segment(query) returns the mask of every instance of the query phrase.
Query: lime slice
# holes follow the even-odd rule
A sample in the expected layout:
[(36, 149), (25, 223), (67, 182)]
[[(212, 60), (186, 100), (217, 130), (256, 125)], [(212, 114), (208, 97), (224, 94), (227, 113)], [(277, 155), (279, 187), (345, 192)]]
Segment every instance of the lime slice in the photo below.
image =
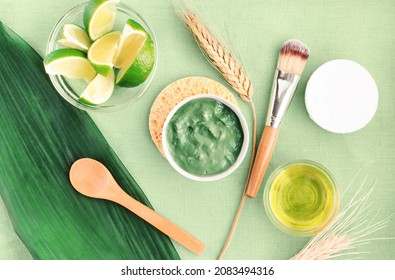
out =
[(88, 82), (89, 82), (96, 76), (96, 72), (90, 63), (83, 51), (72, 49), (58, 49), (47, 55), (44, 61), (44, 65), (46, 72), (50, 75), (62, 75), (66, 77), (71, 78), (83, 79)]
[(116, 56), (115, 66), (120, 69), (116, 81), (117, 85), (124, 87), (134, 87), (139, 85), (147, 79), (153, 68), (155, 60), (154, 48), (154, 44), (151, 38), (140, 24), (130, 19), (129, 19), (126, 24), (122, 33), (118, 53)]
[(122, 32), (122, 33), (117, 54), (116, 53), (115, 67), (122, 68), (128, 64), (135, 59), (139, 51), (143, 46), (146, 41), (148, 36), (144, 29), (140, 24), (136, 22), (131, 19), (129, 19), (126, 23)]
[(87, 51), (91, 45), (91, 41), (89, 37), (83, 28), (77, 25), (73, 24), (65, 24), (63, 28), (62, 35), (60, 39), (57, 42), (61, 45), (68, 48), (79, 49), (77, 50)]
[(94, 41), (105, 34), (111, 31), (114, 25), (115, 20), (116, 8), (116, 4), (119, 3), (119, 0), (90, 0), (84, 10), (83, 19), (85, 28), (87, 31), (90, 38)]
[(117, 51), (121, 33), (120, 31), (114, 31), (105, 35), (101, 37), (92, 44), (88, 51), (88, 58), (92, 65), (99, 74), (106, 75), (111, 71), (114, 64), (115, 55)]
[(104, 76), (104, 75), (99, 74), (92, 80), (84, 91), (79, 98), (81, 102), (83, 102), (87, 104), (96, 105), (102, 104), (109, 100), (113, 92), (115, 87), (115, 82), (114, 84), (115, 78), (114, 72), (115, 71), (111, 70), (108, 75)]

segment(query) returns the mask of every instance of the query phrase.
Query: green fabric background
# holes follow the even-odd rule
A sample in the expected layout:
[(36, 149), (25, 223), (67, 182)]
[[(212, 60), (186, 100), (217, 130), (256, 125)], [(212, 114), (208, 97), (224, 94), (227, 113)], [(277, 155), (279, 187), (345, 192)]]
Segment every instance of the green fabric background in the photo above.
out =
[[(373, 211), (381, 210), (377, 219), (384, 218), (395, 212), (395, 144), (395, 101), (394, 82), (395, 68), (393, 51), (395, 44), (395, 1), (391, 0), (304, 0), (296, 1), (254, 0), (246, 1), (226, 0), (196, 1), (196, 6), (213, 28), (222, 35), (239, 55), (253, 82), (255, 90), (254, 101), (257, 107), (258, 133), (262, 132), (265, 119), (270, 90), (279, 50), (284, 41), (291, 38), (300, 39), (309, 46), (311, 54), (295, 97), (284, 119), (277, 147), (268, 170), (268, 174), (281, 164), (298, 159), (316, 160), (333, 172), (342, 193), (356, 175), (359, 181), (367, 174), (369, 183), (378, 182), (370, 199)], [(151, 105), (159, 92), (168, 84), (180, 78), (193, 75), (202, 75), (216, 80), (225, 84), (224, 80), (207, 62), (187, 30), (174, 14), (170, 0), (122, 0), (141, 14), (151, 25), (156, 34), (159, 47), (159, 67), (152, 85), (146, 95), (136, 103), (121, 111), (111, 113), (91, 115), (116, 152), (149, 198), (156, 210), (203, 241), (208, 247), (203, 255), (197, 256), (175, 243), (182, 259), (215, 259), (222, 248), (239, 202), (248, 170), (249, 154), (241, 167), (228, 178), (212, 183), (199, 183), (188, 180), (175, 172), (158, 151), (151, 140), (148, 128), (148, 117)], [(337, 58), (351, 59), (363, 65), (373, 76), (379, 89), (379, 108), (373, 120), (363, 130), (347, 135), (332, 134), (321, 129), (308, 118), (304, 103), (304, 91), (307, 80), (316, 68), (325, 62)], [(281, 232), (272, 225), (264, 212), (261, 188), (256, 199), (248, 199), (232, 242), (224, 259), (289, 259), (305, 245), (309, 238), (294, 237)], [(43, 56), (51, 28), (63, 14), (81, 1), (59, 1), (41, 0), (34, 2), (26, 0), (0, 0), (1, 9), (0, 19), (33, 46)], [(14, 233), (3, 204), (0, 200), (0, 259), (31, 259), (29, 253)], [(358, 250), (369, 253), (360, 256), (365, 259), (395, 259), (395, 240), (379, 240), (363, 246)], [(395, 237), (395, 217), (387, 227), (373, 237)], [(252, 129), (252, 118), (247, 104), (237, 97), (243, 112)], [(345, 204), (358, 187), (355, 183), (342, 198), (341, 203)]]

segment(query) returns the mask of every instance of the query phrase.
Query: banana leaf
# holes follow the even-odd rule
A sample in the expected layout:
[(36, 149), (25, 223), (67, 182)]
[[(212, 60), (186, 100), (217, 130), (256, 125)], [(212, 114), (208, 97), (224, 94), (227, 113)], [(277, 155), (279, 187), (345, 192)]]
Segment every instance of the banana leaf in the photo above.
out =
[(110, 260), (125, 259), (180, 259), (178, 254), (169, 238), (129, 211), (112, 202), (84, 197), (73, 189), (68, 178), (69, 170), (73, 162), (80, 158), (87, 157), (96, 159), (105, 164), (125, 191), (141, 202), (152, 208), (149, 201), (87, 113), (75, 108), (62, 99), (55, 90), (44, 70), (42, 59), (30, 46), (0, 21), (0, 193), (17, 234), (35, 259), (93, 260), (100, 259)]

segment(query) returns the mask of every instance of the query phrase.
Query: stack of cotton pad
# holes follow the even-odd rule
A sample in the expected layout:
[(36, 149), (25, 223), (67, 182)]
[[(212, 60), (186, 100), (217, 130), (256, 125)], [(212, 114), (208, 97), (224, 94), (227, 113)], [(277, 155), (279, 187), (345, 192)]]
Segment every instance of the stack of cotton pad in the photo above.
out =
[(319, 67), (313, 74), (309, 80), (306, 88), (305, 99), (306, 108), (311, 119), (319, 126), (328, 131), (336, 133), (352, 133), (366, 126), (371, 120), (375, 114), (378, 104), (378, 90), (374, 80), (367, 70), (358, 63), (348, 60), (339, 60), (331, 60)]

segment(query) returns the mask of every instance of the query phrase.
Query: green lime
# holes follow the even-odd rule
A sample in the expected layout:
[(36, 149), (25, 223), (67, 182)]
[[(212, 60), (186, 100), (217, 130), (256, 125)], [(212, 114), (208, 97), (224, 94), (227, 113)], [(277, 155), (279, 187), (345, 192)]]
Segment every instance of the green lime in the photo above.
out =
[(101, 37), (92, 44), (88, 51), (88, 59), (92, 65), (99, 74), (106, 75), (111, 71), (114, 65), (115, 56), (117, 51), (121, 33), (120, 31), (114, 31), (107, 34)]
[(91, 44), (91, 40), (83, 28), (77, 25), (73, 24), (65, 24), (63, 27), (62, 34), (61, 38), (57, 41), (59, 44), (65, 47), (70, 48), (86, 51), (88, 50)]
[(45, 57), (44, 61), (44, 66), (47, 74), (52, 75), (62, 75), (66, 77), (71, 78), (83, 79), (89, 82), (95, 77), (97, 73), (90, 63), (86, 56), (86, 53), (82, 51), (73, 49), (59, 49), (52, 52)]
[(154, 43), (149, 35), (141, 25), (130, 18), (126, 23), (122, 33), (118, 53), (115, 62), (115, 66), (120, 69), (116, 81), (117, 85), (124, 87), (134, 87), (139, 85), (147, 79), (153, 69), (155, 60)]
[(122, 68), (134, 60), (140, 50), (143, 46), (146, 41), (148, 36), (143, 27), (139, 24), (133, 20), (129, 19), (125, 25), (123, 29), (115, 62), (115, 67)]
[(115, 22), (116, 8), (116, 4), (119, 3), (119, 0), (90, 0), (84, 10), (83, 19), (85, 28), (87, 31), (90, 38), (94, 41), (105, 34), (111, 31), (113, 27)]
[(79, 99), (82, 102), (87, 104), (96, 105), (102, 104), (109, 100), (114, 90), (115, 86), (115, 77), (114, 72), (112, 69), (106, 76), (99, 74), (92, 80), (84, 91), (81, 95)]

